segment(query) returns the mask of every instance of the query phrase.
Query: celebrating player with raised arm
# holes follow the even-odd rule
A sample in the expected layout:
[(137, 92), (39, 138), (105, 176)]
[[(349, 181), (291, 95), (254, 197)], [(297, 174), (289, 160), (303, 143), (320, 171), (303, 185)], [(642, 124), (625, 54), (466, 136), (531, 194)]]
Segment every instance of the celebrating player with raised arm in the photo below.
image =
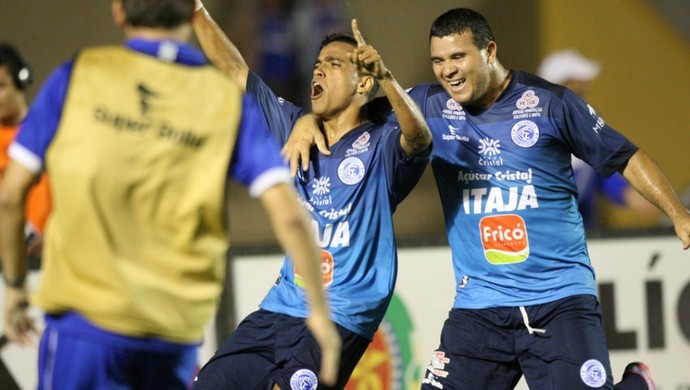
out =
[[(310, 213), (318, 244), (322, 247), (323, 283), (331, 303), (333, 320), (337, 323), (343, 342), (339, 379), (334, 387), (318, 384), (318, 389), (342, 389), (380, 324), (392, 296), (397, 272), (397, 255), (392, 213), (418, 181), (426, 166), (431, 136), (419, 110), (385, 66), (378, 52), (365, 42), (353, 20), (352, 27), (353, 36), (346, 34), (329, 35), (323, 42), (315, 63), (311, 85), (312, 109), (332, 150), (331, 156), (315, 153), (309, 157), (309, 168), (294, 178), (300, 201)], [(287, 390), (297, 381), (309, 389), (316, 388), (316, 375), (319, 371), (318, 356), (312, 337), (304, 327), (305, 305), (300, 272), (288, 260), (288, 256), (275, 283), (260, 305), (260, 309), (245, 318), (201, 371), (195, 389), (260, 388), (267, 386)], [(277, 97), (260, 78), (249, 70), (238, 50), (204, 10), (196, 13), (193, 25), (200, 43), (211, 60), (239, 83), (262, 108), (264, 118), (276, 137), (283, 143), (287, 138), (294, 124), (304, 113), (302, 109)], [(395, 109), (399, 123), (375, 123), (367, 118), (364, 108), (380, 86)]]

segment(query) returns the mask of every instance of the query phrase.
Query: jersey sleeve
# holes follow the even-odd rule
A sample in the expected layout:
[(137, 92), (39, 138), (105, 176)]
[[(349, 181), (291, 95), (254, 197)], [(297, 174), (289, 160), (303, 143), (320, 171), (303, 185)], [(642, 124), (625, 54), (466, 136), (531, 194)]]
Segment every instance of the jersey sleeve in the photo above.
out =
[(44, 84), (32, 104), (26, 117), (23, 122), (15, 139), (8, 151), (10, 157), (32, 172), (37, 173), (42, 170), (46, 152), (55, 135), (60, 121), (67, 89), (73, 65), (72, 60), (57, 68), (49, 77)]
[(383, 125), (383, 155), (386, 162), (386, 175), (388, 176), (389, 192), (393, 205), (396, 205), (403, 201), (420, 179), (428, 163), (431, 150), (431, 145), (420, 154), (410, 157), (405, 152), (400, 143), (401, 132), (398, 123), (390, 122)]
[(574, 155), (587, 163), (602, 175), (607, 177), (623, 167), (634, 153), (638, 150), (637, 146), (620, 133), (608, 125), (600, 115), (592, 107), (570, 90), (566, 90), (561, 101), (562, 126), (558, 126), (563, 133), (564, 138), (569, 145)]
[(268, 129), (258, 106), (248, 94), (243, 97), (243, 107), (238, 138), (231, 163), (230, 173), (233, 178), (249, 188), (249, 194), (253, 197), (258, 197), (267, 189), (279, 183), (292, 183), (288, 168), (283, 162), (280, 154), (278, 145), (275, 139)]
[(303, 109), (277, 96), (263, 80), (253, 72), (249, 72), (247, 83), (247, 94), (251, 95), (258, 105), (261, 113), (270, 130), (279, 141), (281, 145), (285, 144), (295, 123), (304, 113)]

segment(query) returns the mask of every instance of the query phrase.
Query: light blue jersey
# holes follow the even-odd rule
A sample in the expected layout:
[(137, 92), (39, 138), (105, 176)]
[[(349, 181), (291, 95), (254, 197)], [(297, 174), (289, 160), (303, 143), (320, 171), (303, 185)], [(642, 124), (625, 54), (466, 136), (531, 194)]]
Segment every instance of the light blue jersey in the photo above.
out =
[[(397, 254), (392, 215), (398, 205), (407, 195), (423, 174), (429, 154), (408, 159), (400, 145), (401, 132), (398, 126), (392, 123), (378, 125), (368, 122), (352, 130), (330, 148), (331, 156), (313, 153), (308, 172), (301, 171), (295, 180), (300, 202), (310, 214), (317, 242), (322, 249), (322, 264), (323, 282), (330, 300), (333, 320), (350, 331), (371, 339), (384, 315), (393, 292), (397, 273)], [(270, 128), (284, 144), (294, 123), (304, 113), (301, 109), (279, 98), (254, 74), (249, 74), (247, 93), (254, 98), (262, 109)], [(298, 317), (306, 317), (308, 313), (307, 301), (300, 285), (299, 270), (295, 270), (290, 260), (286, 257), (278, 279), (261, 304), (262, 309)]]
[(422, 110), (433, 134), (432, 164), (443, 207), (448, 238), (451, 246), (456, 280), (455, 308), (473, 309), (540, 304), (579, 294), (596, 295), (595, 274), (590, 262), (582, 220), (577, 207), (577, 193), (571, 165), (571, 152), (607, 176), (624, 166), (638, 148), (605, 123), (595, 110), (570, 91), (523, 72), (513, 71), (510, 85), (490, 108), (478, 111), (460, 106), (437, 84), (422, 84), (409, 91)]

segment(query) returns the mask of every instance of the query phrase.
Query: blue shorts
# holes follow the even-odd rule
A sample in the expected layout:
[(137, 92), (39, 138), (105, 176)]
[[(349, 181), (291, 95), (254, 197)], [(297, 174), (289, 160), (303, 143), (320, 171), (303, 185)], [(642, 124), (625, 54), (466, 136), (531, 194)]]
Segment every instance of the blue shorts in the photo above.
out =
[[(305, 324), (305, 319), (280, 314), (260, 309), (246, 317), (226, 340), (211, 359), (202, 368), (193, 386), (194, 390), (227, 389), (271, 389), (275, 383), (282, 389), (315, 390), (319, 371), (321, 354), (318, 345)], [(344, 328), (337, 326), (342, 342), (342, 350), (339, 371), (338, 384), (333, 388), (319, 385), (318, 390), (342, 389), (371, 341)]]
[(71, 312), (60, 315), (45, 315), (46, 326), (42, 335), (39, 347), (39, 389), (189, 389), (197, 368), (197, 344), (178, 344), (152, 339), (129, 337), (106, 331), (93, 325), (80, 315)]
[(423, 379), (422, 389), (428, 390), (449, 389), (513, 389), (523, 374), (530, 389), (614, 389), (613, 381), (600, 307), (597, 298), (591, 295), (578, 295), (539, 305), (529, 306), (467, 310), (463, 309), (452, 309), (442, 329), (440, 347), (435, 351)]

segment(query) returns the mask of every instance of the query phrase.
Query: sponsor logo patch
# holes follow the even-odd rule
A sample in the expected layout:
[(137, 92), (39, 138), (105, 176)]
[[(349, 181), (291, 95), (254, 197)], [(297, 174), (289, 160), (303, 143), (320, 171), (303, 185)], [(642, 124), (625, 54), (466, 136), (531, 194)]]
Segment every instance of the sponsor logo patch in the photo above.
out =
[(529, 256), (529, 244), (525, 222), (519, 215), (513, 214), (504, 215), (488, 216), (481, 219), (480, 224), (480, 232), (485, 258), (492, 264), (510, 264), (522, 262)]

